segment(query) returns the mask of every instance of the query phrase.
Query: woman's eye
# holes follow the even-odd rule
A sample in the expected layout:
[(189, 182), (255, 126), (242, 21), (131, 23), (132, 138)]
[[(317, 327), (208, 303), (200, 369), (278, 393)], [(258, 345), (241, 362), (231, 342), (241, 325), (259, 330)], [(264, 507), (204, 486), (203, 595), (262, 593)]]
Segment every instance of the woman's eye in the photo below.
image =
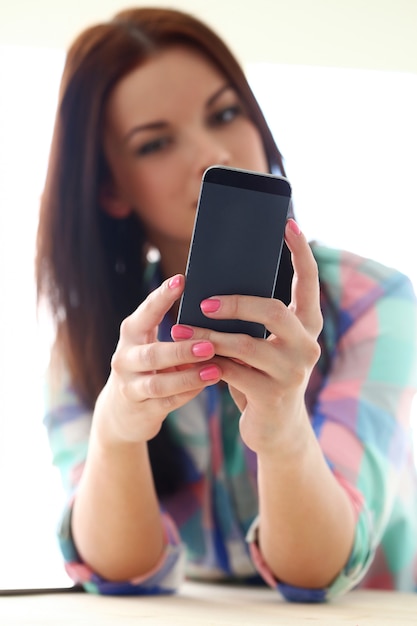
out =
[(136, 151), (138, 156), (145, 156), (153, 153), (162, 150), (170, 144), (169, 138), (162, 137), (164, 138), (158, 138), (147, 142), (140, 146)]
[(212, 122), (215, 124), (225, 124), (232, 121), (239, 115), (242, 113), (242, 108), (238, 105), (232, 105), (234, 106), (229, 106), (215, 113), (212, 117)]

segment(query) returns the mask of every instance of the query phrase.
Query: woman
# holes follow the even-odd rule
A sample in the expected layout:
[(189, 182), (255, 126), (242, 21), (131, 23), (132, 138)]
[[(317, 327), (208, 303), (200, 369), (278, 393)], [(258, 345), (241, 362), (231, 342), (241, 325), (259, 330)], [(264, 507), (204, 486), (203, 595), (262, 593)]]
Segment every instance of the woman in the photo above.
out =
[[(177, 11), (134, 8), (120, 13), (112, 21), (85, 30), (71, 46), (64, 71), (38, 233), (37, 279), (39, 299), (47, 298), (58, 330), (48, 373), (46, 422), (56, 465), (60, 468), (69, 497), (59, 535), (68, 573), (88, 589), (105, 593), (149, 593), (174, 591), (184, 575), (202, 578), (255, 580), (259, 574), (288, 599), (318, 601), (336, 596), (356, 585), (409, 589), (415, 586), (417, 494), (408, 419), (415, 379), (415, 299), (409, 280), (395, 271), (354, 255), (308, 244), (295, 221), (289, 218), (277, 299), (214, 295), (200, 305), (208, 317), (246, 319), (264, 324), (270, 333), (266, 341), (175, 324), (175, 315), (184, 284), (184, 272), (202, 174), (209, 165), (222, 164), (257, 171), (284, 172), (281, 156), (239, 65), (221, 40), (198, 20)], [(148, 261), (156, 250), (160, 260)]]

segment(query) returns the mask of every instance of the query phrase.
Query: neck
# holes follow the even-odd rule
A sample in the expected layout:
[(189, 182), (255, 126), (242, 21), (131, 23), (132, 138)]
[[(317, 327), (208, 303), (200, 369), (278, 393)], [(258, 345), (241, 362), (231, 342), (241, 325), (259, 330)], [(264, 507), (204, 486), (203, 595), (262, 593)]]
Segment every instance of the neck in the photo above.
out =
[(169, 278), (176, 274), (184, 274), (185, 272), (188, 255), (188, 244), (170, 244), (172, 245), (158, 246), (160, 253), (160, 263), (162, 275), (164, 279)]

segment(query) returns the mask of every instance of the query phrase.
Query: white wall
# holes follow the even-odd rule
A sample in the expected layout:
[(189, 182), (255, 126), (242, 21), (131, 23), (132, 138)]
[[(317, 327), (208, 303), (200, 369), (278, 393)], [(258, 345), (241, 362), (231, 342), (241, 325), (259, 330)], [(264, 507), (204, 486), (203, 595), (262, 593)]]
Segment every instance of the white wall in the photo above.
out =
[(417, 0), (174, 0), (129, 0), (0, 0), (0, 43), (13, 43), (45, 46), (66, 47), (80, 29), (98, 20), (109, 18), (116, 11), (131, 5), (152, 5), (171, 6), (192, 12), (208, 21), (226, 38), (244, 63), (264, 61), (268, 62), (338, 66), (410, 71), (417, 72)]

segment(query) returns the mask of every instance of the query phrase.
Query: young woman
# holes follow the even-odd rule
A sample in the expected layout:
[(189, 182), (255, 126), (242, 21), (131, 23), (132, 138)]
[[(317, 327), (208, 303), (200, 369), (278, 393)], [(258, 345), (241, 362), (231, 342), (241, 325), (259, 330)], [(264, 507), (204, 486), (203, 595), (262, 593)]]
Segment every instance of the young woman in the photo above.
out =
[(284, 173), (281, 156), (243, 73), (225, 44), (201, 22), (178, 11), (134, 8), (118, 14), (112, 21), (89, 28), (71, 45), (65, 66), (38, 231), (37, 275), (39, 300), (46, 299), (56, 322), (56, 337), (48, 373), (46, 424), (55, 461), (69, 496), (59, 535), (68, 573), (87, 589), (104, 593), (162, 593), (177, 589), (183, 575), (208, 579), (236, 578), (247, 582), (262, 577), (288, 599), (318, 601), (336, 596), (357, 585), (411, 590), (416, 584), (417, 522), (417, 488), (408, 418), (415, 385), (415, 297), (408, 279), (394, 270), (348, 253), (308, 244), (295, 221), (289, 218), (276, 299), (214, 295), (200, 304), (205, 315), (215, 318), (237, 318), (265, 324), (270, 336), (264, 340), (175, 324), (202, 174), (209, 165), (220, 164), (257, 171)]

